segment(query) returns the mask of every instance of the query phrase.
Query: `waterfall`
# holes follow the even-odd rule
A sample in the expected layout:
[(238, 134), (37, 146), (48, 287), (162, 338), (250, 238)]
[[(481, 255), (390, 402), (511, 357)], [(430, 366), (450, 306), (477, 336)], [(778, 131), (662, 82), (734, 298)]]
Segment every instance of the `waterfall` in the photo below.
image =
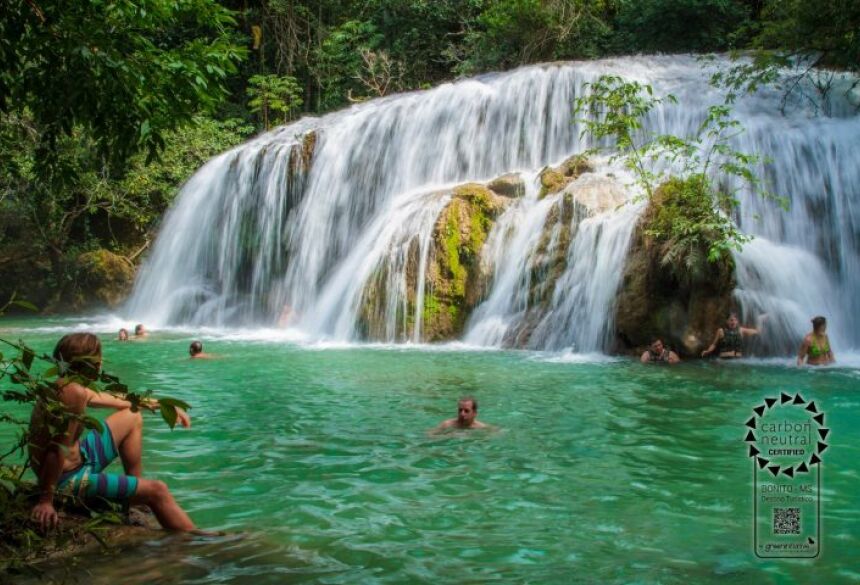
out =
[[(544, 349), (606, 350), (611, 344), (614, 301), (640, 205), (626, 204), (635, 192), (623, 170), (603, 159), (559, 193), (541, 198), (535, 184), (540, 170), (592, 146), (573, 119), (572, 104), (588, 82), (607, 72), (653, 85), (656, 95), (675, 94), (679, 105), (661, 104), (645, 120), (647, 130), (684, 136), (693, 135), (711, 105), (722, 102), (723, 94), (708, 85), (709, 68), (691, 56), (623, 58), (533, 66), (370, 101), (320, 118), (307, 118), (263, 135), (210, 161), (188, 181), (164, 220), (155, 245), (138, 278), (126, 311), (134, 319), (154, 325), (270, 326), (296, 327), (314, 338), (347, 340), (420, 341), (425, 338), (424, 309), (428, 266), (433, 262), (433, 229), (457, 184), (488, 181), (513, 171), (525, 178), (526, 194), (513, 200), (494, 222), (480, 256), (487, 273), (485, 289), (461, 336), (468, 343), (494, 346), (513, 345)], [(765, 90), (739, 99), (733, 114), (748, 130), (733, 140), (735, 148), (764, 156), (758, 172), (774, 193), (789, 198), (789, 212), (746, 192), (739, 193), (738, 226), (756, 239), (737, 255), (737, 299), (747, 319), (767, 312), (768, 326), (793, 339), (808, 329), (808, 319), (819, 313), (829, 316), (834, 345), (860, 348), (860, 206), (851, 204), (860, 194), (860, 117), (839, 102), (831, 108), (839, 118), (816, 117), (801, 106), (781, 114), (779, 94)]]

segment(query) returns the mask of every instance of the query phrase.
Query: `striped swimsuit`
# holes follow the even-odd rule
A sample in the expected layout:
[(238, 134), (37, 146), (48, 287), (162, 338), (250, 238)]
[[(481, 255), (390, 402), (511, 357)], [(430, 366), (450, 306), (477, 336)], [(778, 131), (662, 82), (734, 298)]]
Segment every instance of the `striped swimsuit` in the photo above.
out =
[(103, 429), (101, 433), (95, 430), (89, 430), (80, 442), (80, 450), (83, 462), (79, 468), (61, 474), (58, 484), (60, 491), (83, 499), (102, 498), (112, 500), (124, 500), (136, 494), (138, 482), (136, 477), (122, 474), (102, 473), (105, 468), (119, 456), (107, 423), (102, 422)]

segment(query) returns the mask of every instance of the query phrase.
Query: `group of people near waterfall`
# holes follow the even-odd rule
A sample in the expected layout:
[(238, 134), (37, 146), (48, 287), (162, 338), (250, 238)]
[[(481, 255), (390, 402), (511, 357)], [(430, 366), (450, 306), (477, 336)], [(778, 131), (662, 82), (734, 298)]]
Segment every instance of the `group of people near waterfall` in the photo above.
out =
[[(744, 339), (762, 334), (762, 327), (748, 327), (742, 326), (736, 313), (730, 313), (724, 327), (718, 328), (711, 344), (701, 352), (702, 359), (716, 354), (720, 359), (733, 359), (742, 358), (744, 354)], [(836, 361), (826, 331), (827, 325), (826, 318), (818, 315), (812, 319), (812, 331), (805, 335), (799, 348), (797, 358), (797, 365), (826, 365)], [(640, 357), (641, 362), (647, 364), (676, 364), (682, 362), (678, 354), (665, 346), (662, 338), (654, 338)], [(766, 315), (760, 317), (760, 322), (764, 322)]]
[[(56, 382), (57, 398), (71, 418), (64, 430), (51, 429), (58, 417), (40, 403), (34, 407), (30, 423), (29, 462), (38, 479), (39, 496), (31, 517), (45, 529), (55, 526), (59, 520), (53, 501), (58, 492), (84, 501), (97, 499), (148, 506), (164, 529), (179, 531), (196, 531), (194, 523), (176, 501), (165, 483), (144, 477), (142, 461), (143, 415), (127, 400), (90, 389), (87, 381), (97, 380), (102, 364), (102, 343), (93, 333), (73, 333), (63, 337), (54, 348), (53, 355), (60, 370)], [(723, 359), (734, 359), (744, 356), (744, 338), (761, 334), (761, 328), (742, 327), (736, 314), (730, 314), (724, 327), (717, 329), (712, 344), (700, 353), (702, 357), (716, 355)], [(797, 364), (822, 365), (835, 361), (826, 330), (826, 318), (818, 316), (812, 319), (812, 331), (803, 338), (797, 357)], [(467, 395), (458, 401), (457, 416), (441, 423), (432, 432), (443, 432), (453, 429), (486, 429), (491, 427), (477, 420), (478, 400)], [(655, 339), (641, 357), (643, 363), (677, 363), (681, 361), (678, 354), (666, 347), (661, 339)], [(85, 430), (82, 422), (88, 407), (112, 409), (116, 411), (105, 419), (100, 430)], [(203, 342), (193, 341), (188, 348), (191, 359), (213, 357), (203, 352)], [(177, 423), (186, 428), (191, 427), (191, 419), (183, 409), (177, 408)], [(161, 406), (157, 399), (146, 399), (139, 406), (156, 413)], [(111, 473), (104, 470), (118, 458), (125, 473)], [(134, 339), (143, 339), (149, 334), (140, 323), (134, 329)], [(128, 330), (120, 329), (118, 341), (129, 341)]]

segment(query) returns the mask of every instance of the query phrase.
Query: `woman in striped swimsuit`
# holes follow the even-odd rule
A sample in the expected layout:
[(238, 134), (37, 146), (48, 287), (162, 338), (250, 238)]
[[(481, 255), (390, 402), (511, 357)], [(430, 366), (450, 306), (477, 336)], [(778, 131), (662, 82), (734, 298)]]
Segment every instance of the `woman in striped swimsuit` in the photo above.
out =
[[(63, 369), (56, 384), (58, 400), (69, 414), (76, 415), (64, 428), (58, 428), (58, 417), (40, 403), (34, 407), (30, 423), (29, 462), (38, 479), (40, 497), (32, 512), (32, 518), (46, 530), (58, 524), (58, 515), (53, 504), (56, 491), (83, 500), (102, 499), (146, 505), (152, 510), (162, 527), (169, 530), (186, 531), (195, 529), (194, 524), (177, 503), (163, 482), (142, 477), (142, 438), (143, 420), (140, 412), (131, 412), (131, 402), (110, 395), (96, 392), (79, 383), (98, 378), (102, 360), (101, 341), (91, 333), (77, 333), (64, 336), (55, 347), (53, 355)], [(85, 433), (81, 422), (89, 406), (117, 410), (103, 422), (101, 431), (90, 430)], [(118, 458), (124, 466), (124, 473), (107, 473), (104, 468)], [(186, 427), (190, 426), (190, 419), (185, 412), (177, 408), (179, 423)], [(154, 411), (160, 408), (157, 401), (149, 400), (143, 406)]]

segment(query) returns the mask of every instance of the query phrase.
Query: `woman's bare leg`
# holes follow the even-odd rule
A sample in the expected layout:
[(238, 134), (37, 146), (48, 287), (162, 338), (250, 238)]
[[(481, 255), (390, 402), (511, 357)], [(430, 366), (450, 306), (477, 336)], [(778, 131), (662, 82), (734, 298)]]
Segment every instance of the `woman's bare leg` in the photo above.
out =
[(142, 446), (143, 418), (140, 412), (135, 413), (128, 410), (123, 410), (110, 415), (106, 420), (125, 470), (126, 474), (140, 478), (143, 472), (142, 461)]
[(175, 500), (164, 482), (156, 480), (139, 479), (136, 494), (131, 499), (132, 504), (143, 504), (150, 508), (164, 529), (175, 531), (189, 531), (194, 530), (195, 526), (188, 515), (182, 509)]

